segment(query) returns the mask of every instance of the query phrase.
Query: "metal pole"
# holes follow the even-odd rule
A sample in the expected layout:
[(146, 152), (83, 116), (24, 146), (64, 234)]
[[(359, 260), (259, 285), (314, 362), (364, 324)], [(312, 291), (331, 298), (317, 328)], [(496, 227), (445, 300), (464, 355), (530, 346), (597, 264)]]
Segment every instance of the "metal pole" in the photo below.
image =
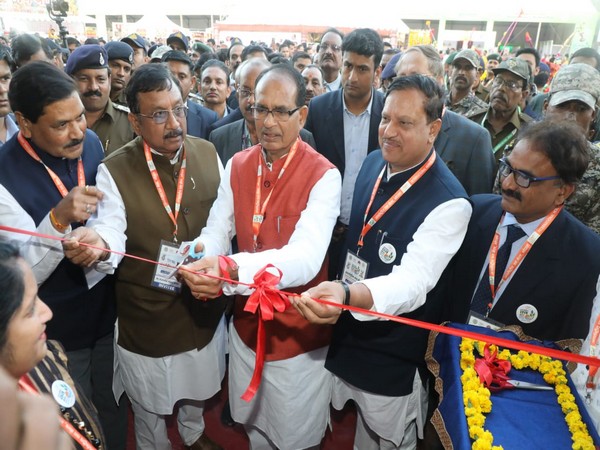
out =
[(536, 37), (534, 48), (537, 49), (538, 47), (539, 39), (541, 30), (542, 22), (539, 22), (538, 24), (538, 28), (537, 32)]

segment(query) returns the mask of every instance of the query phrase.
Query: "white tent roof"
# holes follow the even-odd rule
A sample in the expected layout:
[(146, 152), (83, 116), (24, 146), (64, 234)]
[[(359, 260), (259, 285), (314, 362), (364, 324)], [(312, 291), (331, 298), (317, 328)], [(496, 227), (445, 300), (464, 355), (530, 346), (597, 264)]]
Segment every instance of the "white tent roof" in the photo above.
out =
[(145, 15), (137, 22), (128, 25), (129, 32), (136, 32), (151, 39), (157, 36), (168, 36), (173, 33), (180, 31), (187, 36), (191, 35), (191, 31), (174, 23), (166, 15), (154, 15)]

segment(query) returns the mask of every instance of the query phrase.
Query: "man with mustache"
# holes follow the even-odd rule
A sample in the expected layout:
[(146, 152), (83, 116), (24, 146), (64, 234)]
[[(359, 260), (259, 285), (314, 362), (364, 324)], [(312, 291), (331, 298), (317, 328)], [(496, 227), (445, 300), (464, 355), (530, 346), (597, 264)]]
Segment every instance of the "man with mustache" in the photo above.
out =
[(203, 417), (204, 401), (219, 391), (225, 370), (225, 349), (226, 333), (223, 313), (225, 306), (223, 299), (207, 302), (197, 301), (175, 277), (162, 276), (158, 266), (131, 258), (79, 246), (79, 241), (157, 261), (172, 261), (171, 256), (178, 251), (181, 242), (193, 239), (205, 225), (211, 205), (216, 198), (222, 167), (213, 145), (204, 140), (187, 135), (186, 107), (178, 80), (164, 64), (147, 64), (137, 69), (129, 82), (126, 92), (130, 110), (129, 119), (138, 137), (106, 158), (99, 168), (98, 185), (105, 195), (101, 208), (87, 226), (74, 232), (65, 246), (65, 253), (75, 263), (88, 266), (101, 259), (107, 259), (103, 266), (94, 266), (99, 270), (111, 272), (117, 268), (116, 287), (118, 326), (115, 349), (116, 363), (113, 389), (117, 398), (125, 391), (132, 403), (137, 449), (170, 449), (165, 420), (177, 403), (180, 435), (186, 447), (195, 450), (220, 448), (205, 435)]
[[(378, 128), (383, 107), (383, 94), (373, 87), (381, 71), (380, 63), (383, 53), (383, 41), (375, 30), (364, 28), (354, 30), (346, 36), (337, 51), (343, 54), (342, 88), (314, 98), (311, 102), (305, 128), (313, 134), (317, 150), (329, 159), (339, 170), (343, 178), (340, 216), (334, 230), (332, 245), (330, 249), (330, 279), (335, 279), (341, 254), (341, 247), (349, 222), (355, 182), (363, 161), (370, 152), (378, 147)], [(326, 56), (321, 51), (325, 44), (329, 45), (327, 52), (335, 51), (331, 35), (336, 33), (327, 32), (321, 44), (320, 61)], [(328, 75), (322, 63), (320, 64), (324, 71), (326, 80)]]
[(502, 158), (504, 148), (513, 144), (518, 131), (533, 119), (520, 111), (520, 105), (529, 94), (530, 66), (524, 61), (513, 57), (501, 63), (498, 67), (492, 70), (495, 75), (490, 94), (490, 101), (488, 109), (468, 117), (472, 120), (481, 125), (489, 131), (491, 136), (494, 155), (497, 162)]
[(450, 83), (450, 91), (446, 101), (446, 107), (451, 110), (468, 118), (469, 117), (482, 111), (487, 110), (488, 104), (476, 97), (473, 87), (479, 75), (478, 69), (480, 64), (478, 55), (474, 50), (466, 49), (459, 52), (455, 57), (452, 64)]
[[(85, 110), (73, 79), (48, 62), (32, 61), (16, 71), (10, 83), (9, 100), (21, 130), (5, 143), (0, 152), (0, 183), (14, 198), (26, 213), (24, 219), (29, 219), (38, 229), (45, 224), (53, 228), (53, 235), (64, 236), (87, 221), (100, 205), (104, 196), (101, 189), (95, 187), (97, 168), (104, 155), (101, 143), (95, 133), (86, 127)], [(66, 350), (72, 375), (96, 406), (110, 448), (125, 449), (127, 408), (118, 408), (112, 393), (113, 361), (113, 329), (116, 317), (112, 277), (100, 277), (73, 264), (63, 257), (62, 251), (50, 243), (38, 246), (39, 251), (47, 250), (46, 256), (40, 259), (37, 269), (44, 267), (44, 279), (39, 278), (39, 293), (55, 314), (47, 329), (48, 338), (60, 341)]]
[(306, 91), (306, 97), (305, 104), (308, 106), (311, 99), (325, 93), (323, 72), (319, 66), (314, 64), (309, 64), (303, 69), (301, 73), (303, 77), (305, 83)]
[(111, 78), (110, 99), (115, 103), (126, 106), (127, 102), (125, 96), (125, 88), (132, 74), (133, 68), (133, 64), (134, 50), (127, 44), (120, 41), (110, 41), (104, 47), (108, 56), (108, 64), (111, 70)]
[(88, 128), (95, 132), (103, 145), (105, 153), (108, 154), (126, 144), (134, 137), (133, 130), (128, 119), (128, 108), (114, 103), (110, 100), (111, 80), (111, 70), (108, 65), (108, 56), (105, 48), (96, 44), (87, 44), (75, 49), (69, 57), (64, 71), (74, 79), (79, 89), (80, 97), (85, 109), (85, 116)]
[(567, 120), (560, 123), (546, 120), (530, 125), (520, 132), (514, 149), (500, 161), (499, 172), (503, 195), (484, 194), (472, 196), (473, 215), (463, 244), (450, 267), (450, 282), (445, 293), (450, 320), (482, 326), (520, 325), (526, 335), (545, 340), (558, 340), (572, 338), (583, 339), (586, 335), (600, 269), (600, 237), (574, 217), (563, 207), (583, 175), (589, 163), (588, 143), (578, 126)]
[(342, 43), (344, 36), (340, 31), (334, 28), (330, 28), (324, 33), (320, 43), (316, 61), (321, 68), (324, 74), (324, 84), (326, 92), (331, 92), (340, 89), (342, 85), (342, 78), (340, 72), (342, 64)]

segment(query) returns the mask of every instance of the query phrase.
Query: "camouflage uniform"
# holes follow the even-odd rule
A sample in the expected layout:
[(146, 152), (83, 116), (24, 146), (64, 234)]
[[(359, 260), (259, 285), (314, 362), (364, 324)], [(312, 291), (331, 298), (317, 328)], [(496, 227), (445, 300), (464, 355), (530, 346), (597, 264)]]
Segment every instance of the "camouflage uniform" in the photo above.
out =
[(458, 102), (453, 104), (451, 97), (451, 93), (448, 97), (446, 101), (446, 107), (450, 110), (466, 117), (469, 118), (472, 116), (480, 113), (487, 110), (488, 104), (476, 96), (474, 92), (470, 92), (469, 94)]
[(574, 215), (578, 219), (597, 233), (600, 233), (600, 142), (589, 143), (590, 161), (588, 168), (578, 184), (575, 191), (569, 198), (566, 203), (566, 209)]

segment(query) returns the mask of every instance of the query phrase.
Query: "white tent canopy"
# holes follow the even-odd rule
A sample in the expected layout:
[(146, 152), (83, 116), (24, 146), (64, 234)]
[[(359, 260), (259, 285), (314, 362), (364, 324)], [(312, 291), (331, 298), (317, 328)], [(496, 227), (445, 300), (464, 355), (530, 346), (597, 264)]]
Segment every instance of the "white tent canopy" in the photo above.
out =
[(191, 31), (174, 23), (165, 15), (152, 15), (145, 15), (137, 22), (130, 24), (124, 25), (130, 34), (131, 33), (135, 32), (144, 36), (149, 39), (153, 39), (156, 37), (165, 37), (171, 34), (179, 31), (187, 36), (191, 36)]

